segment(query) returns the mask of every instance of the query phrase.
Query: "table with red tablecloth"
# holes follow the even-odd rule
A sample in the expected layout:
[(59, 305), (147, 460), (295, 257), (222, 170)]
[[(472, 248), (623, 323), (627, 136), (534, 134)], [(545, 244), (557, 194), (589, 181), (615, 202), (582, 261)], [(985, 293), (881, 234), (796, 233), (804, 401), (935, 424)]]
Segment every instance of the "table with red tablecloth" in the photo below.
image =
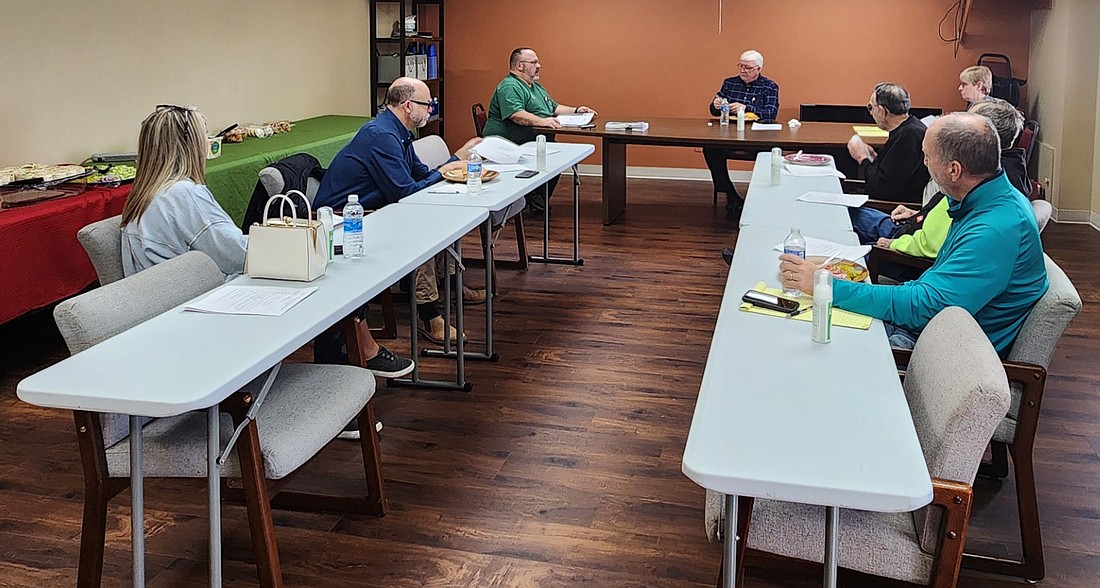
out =
[(44, 307), (80, 292), (96, 280), (95, 271), (76, 236), (78, 230), (91, 223), (121, 213), (130, 185), (125, 186), (89, 188), (83, 193), (28, 205), (0, 210), (0, 324), (33, 310)]

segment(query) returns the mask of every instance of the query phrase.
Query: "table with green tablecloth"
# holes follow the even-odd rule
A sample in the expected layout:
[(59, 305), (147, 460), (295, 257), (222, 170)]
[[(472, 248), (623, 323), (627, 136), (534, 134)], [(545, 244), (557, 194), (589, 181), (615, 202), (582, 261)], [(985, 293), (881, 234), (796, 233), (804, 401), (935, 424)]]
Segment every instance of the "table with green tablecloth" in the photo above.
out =
[(251, 137), (239, 144), (223, 144), (221, 157), (207, 161), (206, 181), (209, 188), (216, 199), (237, 224), (242, 222), (250, 198), (258, 180), (258, 174), (261, 169), (290, 155), (303, 152), (309, 153), (318, 159), (322, 166), (328, 167), (336, 155), (354, 136), (359, 129), (371, 117), (333, 115), (327, 115), (296, 121), (291, 132), (261, 139)]

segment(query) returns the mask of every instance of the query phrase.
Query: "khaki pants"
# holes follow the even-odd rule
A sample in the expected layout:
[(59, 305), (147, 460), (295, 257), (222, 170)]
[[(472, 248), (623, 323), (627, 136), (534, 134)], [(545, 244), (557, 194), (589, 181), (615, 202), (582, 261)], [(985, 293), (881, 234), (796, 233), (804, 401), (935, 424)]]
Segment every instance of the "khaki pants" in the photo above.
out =
[(440, 297), (438, 276), (445, 272), (449, 275), (454, 273), (455, 265), (447, 253), (442, 252), (416, 269), (415, 273), (416, 289), (416, 294), (415, 298), (418, 305), (437, 301)]

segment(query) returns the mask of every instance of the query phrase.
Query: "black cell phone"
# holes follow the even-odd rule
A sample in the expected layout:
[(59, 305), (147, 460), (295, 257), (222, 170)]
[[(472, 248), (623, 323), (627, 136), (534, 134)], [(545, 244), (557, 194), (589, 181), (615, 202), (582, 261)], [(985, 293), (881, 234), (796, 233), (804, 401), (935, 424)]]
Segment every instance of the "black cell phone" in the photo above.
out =
[(536, 170), (526, 170), (517, 174), (516, 177), (522, 179), (530, 178), (536, 176), (539, 172)]
[(753, 290), (749, 290), (743, 295), (742, 300), (756, 306), (784, 313), (791, 313), (798, 310), (800, 305), (797, 301), (792, 300)]

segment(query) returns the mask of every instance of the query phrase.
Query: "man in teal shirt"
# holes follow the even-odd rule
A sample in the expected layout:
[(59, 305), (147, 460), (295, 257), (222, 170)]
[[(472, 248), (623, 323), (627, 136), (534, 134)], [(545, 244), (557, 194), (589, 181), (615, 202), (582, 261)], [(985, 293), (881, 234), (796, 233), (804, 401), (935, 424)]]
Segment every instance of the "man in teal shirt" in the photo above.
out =
[[(1026, 199), (1009, 183), (1000, 167), (1000, 143), (996, 130), (987, 118), (969, 113), (955, 113), (939, 118), (926, 133), (922, 147), (930, 174), (950, 200), (948, 212), (953, 221), (934, 265), (917, 279), (894, 287), (842, 281), (834, 282), (834, 306), (884, 320), (893, 344), (901, 339), (894, 334), (918, 334), (939, 311), (949, 306), (960, 306), (971, 313), (1002, 357), (1006, 356), (1030, 310), (1049, 287), (1035, 215)], [(814, 264), (792, 255), (781, 255), (780, 274), (784, 287), (794, 287), (812, 294)]]
[[(555, 116), (564, 114), (596, 112), (585, 106), (565, 106), (554, 101), (540, 83), (541, 64), (534, 50), (523, 46), (512, 51), (509, 60), (509, 73), (498, 85), (489, 103), (488, 116), (483, 135), (488, 136), (501, 136), (517, 144), (522, 144), (535, 140), (538, 134), (546, 134), (548, 142), (554, 139), (553, 130), (562, 126)], [(530, 209), (541, 218), (543, 206), (541, 189), (531, 194)], [(556, 177), (548, 183), (548, 193), (552, 194), (557, 182)]]

